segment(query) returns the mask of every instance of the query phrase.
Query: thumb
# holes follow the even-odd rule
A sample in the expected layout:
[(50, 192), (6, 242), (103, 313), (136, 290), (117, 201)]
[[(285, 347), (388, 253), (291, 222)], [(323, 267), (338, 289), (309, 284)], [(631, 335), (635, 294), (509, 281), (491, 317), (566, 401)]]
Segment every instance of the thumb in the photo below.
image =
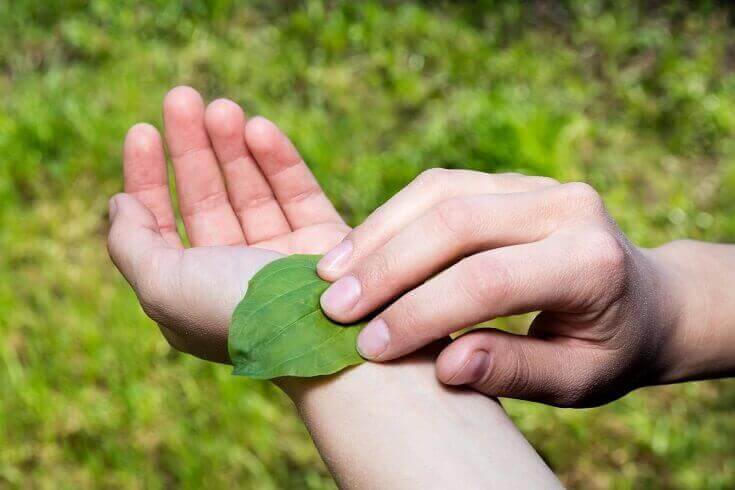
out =
[(127, 194), (121, 193), (112, 197), (109, 204), (110, 209), (109, 214), (111, 223), (107, 243), (109, 255), (114, 263), (123, 275), (140, 295), (138, 285), (150, 283), (147, 279), (155, 268), (160, 270), (159, 264), (161, 260), (172, 260), (176, 257), (175, 250), (169, 246), (160, 233), (154, 215), (134, 197)]
[[(121, 193), (112, 197), (109, 202), (110, 230), (108, 236), (108, 252), (113, 262), (133, 288), (147, 314), (157, 320), (157, 305), (162, 304), (166, 289), (160, 273), (168, 267), (175, 267), (176, 249), (171, 247), (161, 234), (156, 220), (152, 212), (133, 196)], [(186, 339), (176, 332), (159, 323), (160, 329), (171, 346), (180, 350), (186, 350)]]
[(517, 335), (494, 329), (480, 329), (461, 336), (447, 347), (440, 355), (436, 364), (437, 376), (443, 383), (451, 385), (467, 385), (489, 396), (516, 398), (541, 402), (557, 406), (580, 406), (589, 405), (590, 396), (597, 377), (596, 373), (604, 363), (600, 359), (601, 351), (583, 347), (565, 345), (557, 342), (521, 335)]

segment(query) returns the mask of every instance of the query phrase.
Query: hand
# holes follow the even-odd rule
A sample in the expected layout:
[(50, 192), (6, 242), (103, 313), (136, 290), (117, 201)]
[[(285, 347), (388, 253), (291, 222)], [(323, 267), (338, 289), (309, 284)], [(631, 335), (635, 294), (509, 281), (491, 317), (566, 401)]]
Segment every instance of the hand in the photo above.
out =
[[(171, 344), (176, 348), (209, 360), (227, 362), (227, 330), (231, 313), (243, 295), (249, 278), (268, 262), (285, 253), (323, 253), (340, 241), (349, 230), (339, 217), (288, 140), (269, 122), (257, 117), (246, 124), (240, 108), (230, 101), (215, 101), (205, 110), (199, 94), (188, 88), (173, 89), (163, 103), (167, 145), (173, 158), (179, 206), (192, 247), (184, 249), (178, 236), (168, 187), (161, 139), (153, 127), (139, 124), (129, 130), (124, 149), (125, 193), (115, 196), (110, 202), (111, 227), (108, 244), (114, 262), (135, 289), (146, 312), (156, 321)], [(479, 487), (488, 485), (558, 487), (554, 476), (493, 400), (439, 387), (432, 373), (433, 352), (425, 352), (389, 365), (367, 363), (336, 376), (311, 378), (281, 378), (276, 383), (293, 399), (323, 458), (342, 487), (395, 488), (436, 484), (461, 477), (463, 482)], [(490, 421), (493, 431), (478, 430)], [(406, 405), (423, 409), (405, 411)]]
[(526, 337), (491, 329), (480, 329), (459, 337), (440, 354), (436, 368), (439, 380), (452, 385), (467, 384), (489, 395), (528, 399), (561, 406), (589, 406), (606, 402), (650, 381), (661, 367), (663, 349), (669, 337), (678, 306), (666, 289), (666, 280), (651, 253), (633, 247), (604, 208), (601, 198), (590, 186), (580, 183), (560, 184), (549, 178), (436, 169), (425, 172), (372, 214), (318, 264), (319, 275), (328, 280), (338, 280), (322, 295), (322, 306), (329, 316), (339, 321), (352, 322), (394, 300), (371, 321), (358, 338), (358, 348), (365, 358), (380, 361), (395, 359), (460, 329), (503, 316), (539, 311)]
[(145, 124), (134, 125), (126, 136), (123, 160), (125, 193), (114, 196), (110, 202), (111, 225), (107, 245), (112, 260), (134, 289), (146, 313), (159, 324), (164, 335), (173, 347), (208, 360), (228, 362), (227, 333), (231, 314), (243, 295), (250, 277), (267, 263), (283, 254), (302, 253), (323, 253), (340, 241), (350, 229), (344, 223), (287, 137), (271, 122), (258, 116), (247, 121), (241, 108), (232, 101), (219, 99), (205, 107), (199, 94), (189, 87), (176, 87), (166, 95), (163, 105), (166, 142), (173, 163), (179, 207), (191, 248), (184, 248), (177, 232), (175, 215), (171, 201), (162, 141), (156, 128)]

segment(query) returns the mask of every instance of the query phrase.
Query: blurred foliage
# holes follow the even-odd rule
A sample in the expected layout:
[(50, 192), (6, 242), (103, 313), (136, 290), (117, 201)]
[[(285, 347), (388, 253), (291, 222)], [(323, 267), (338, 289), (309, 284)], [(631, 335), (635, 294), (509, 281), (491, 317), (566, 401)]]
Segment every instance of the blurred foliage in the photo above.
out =
[[(286, 129), (346, 217), (355, 224), (424, 168), (435, 166), (522, 171), (593, 183), (604, 195), (612, 213), (635, 242), (648, 247), (679, 237), (727, 241), (735, 240), (735, 30), (728, 2), (539, 1), (424, 2), (154, 1), (13, 0), (0, 5), (0, 295), (0, 486), (70, 487), (323, 488), (333, 485), (288, 402), (270, 385), (230, 378), (228, 369), (171, 352), (105, 256), (106, 198), (121, 188), (119, 148), (126, 128), (141, 119), (160, 125), (160, 99), (171, 85), (189, 83), (211, 97), (230, 96), (252, 113), (264, 113)], [(505, 403), (516, 422), (568, 486), (579, 488), (732, 488), (735, 484), (735, 385), (731, 380), (646, 389), (598, 410), (561, 410), (515, 401)]]

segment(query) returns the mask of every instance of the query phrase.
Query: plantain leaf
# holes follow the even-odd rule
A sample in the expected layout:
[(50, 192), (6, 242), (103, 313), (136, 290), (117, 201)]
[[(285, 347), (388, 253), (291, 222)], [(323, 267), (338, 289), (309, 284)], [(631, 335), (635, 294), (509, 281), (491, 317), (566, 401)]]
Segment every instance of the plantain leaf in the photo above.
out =
[(233, 374), (260, 379), (267, 379), (284, 376), (309, 377), (334, 373), (348, 366), (364, 362), (356, 350), (356, 337), (366, 322), (349, 325), (340, 325), (327, 318), (321, 310), (319, 298), (330, 284), (317, 276), (316, 265), (321, 256), (315, 255), (291, 255), (268, 264), (250, 280), (246, 294), (235, 310), (231, 321), (228, 342), (229, 354), (234, 366)]

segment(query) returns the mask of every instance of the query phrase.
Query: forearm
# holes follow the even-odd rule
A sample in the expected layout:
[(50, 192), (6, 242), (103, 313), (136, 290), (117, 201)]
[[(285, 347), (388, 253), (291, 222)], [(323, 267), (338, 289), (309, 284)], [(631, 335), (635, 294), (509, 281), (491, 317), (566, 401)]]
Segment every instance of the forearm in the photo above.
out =
[(560, 486), (554, 475), (512, 423), (498, 402), (473, 391), (449, 388), (440, 384), (435, 377), (433, 357), (425, 352), (395, 363), (385, 364), (366, 363), (336, 376), (306, 383), (288, 381), (284, 387), (294, 400), (323, 458), (340, 486), (346, 488), (555, 488)]
[(671, 333), (661, 355), (662, 361), (667, 367), (661, 370), (660, 383), (667, 383), (735, 375), (735, 245), (711, 244), (686, 240), (673, 242), (649, 252), (657, 265), (661, 278), (659, 282), (666, 285), (662, 290), (666, 291), (664, 304), (671, 309)]
[[(276, 381), (294, 401), (322, 456), (340, 486), (346, 488), (431, 488), (457, 486), (464, 488), (504, 488), (513, 487), (552, 488), (560, 486), (555, 477), (509, 419), (498, 402), (473, 391), (447, 387), (437, 381), (434, 364), (436, 350), (426, 349), (401, 361), (388, 364), (365, 363), (332, 376), (313, 378), (284, 378)], [(237, 253), (238, 267), (224, 268), (213, 276), (221, 278), (231, 270), (237, 271), (238, 278), (246, 283), (259, 269), (279, 256), (271, 252), (243, 248)], [(234, 286), (231, 291), (219, 288), (218, 295), (229, 304), (234, 304), (243, 294)], [(226, 337), (222, 336), (214, 345), (226, 346)]]

